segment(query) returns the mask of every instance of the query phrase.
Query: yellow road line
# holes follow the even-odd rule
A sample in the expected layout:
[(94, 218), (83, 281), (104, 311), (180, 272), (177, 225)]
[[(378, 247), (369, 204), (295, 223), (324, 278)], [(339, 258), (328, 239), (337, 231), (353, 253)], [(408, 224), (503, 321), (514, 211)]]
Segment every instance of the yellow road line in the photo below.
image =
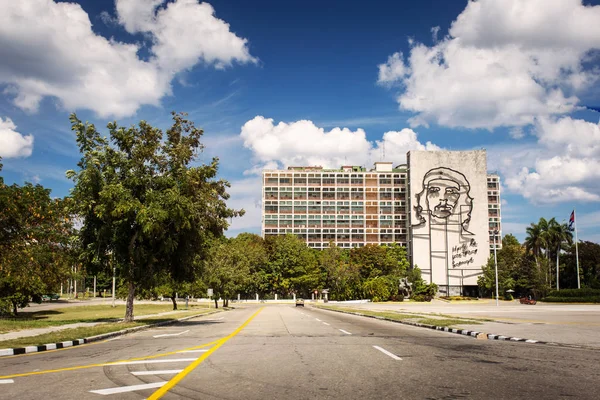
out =
[(258, 310), (254, 314), (232, 333), (224, 338), (219, 340), (217, 344), (188, 366), (150, 396), (146, 400), (157, 400), (164, 396), (168, 391), (176, 385), (208, 357), (230, 339), (237, 335), (244, 328), (256, 317), (263, 308), (262, 307)]
[[(142, 357), (128, 359), (111, 362), (91, 364), (87, 365), (70, 367), (48, 370), (30, 372), (10, 375), (0, 376), (0, 379), (9, 379), (17, 377), (22, 377), (52, 373), (76, 370), (85, 369), (108, 366), (124, 362), (133, 361), (137, 361), (162, 357), (179, 353), (182, 349), (177, 351), (175, 351)], [(211, 346), (224, 339), (220, 339), (205, 344), (184, 349), (183, 351), (188, 350), (193, 350)]]

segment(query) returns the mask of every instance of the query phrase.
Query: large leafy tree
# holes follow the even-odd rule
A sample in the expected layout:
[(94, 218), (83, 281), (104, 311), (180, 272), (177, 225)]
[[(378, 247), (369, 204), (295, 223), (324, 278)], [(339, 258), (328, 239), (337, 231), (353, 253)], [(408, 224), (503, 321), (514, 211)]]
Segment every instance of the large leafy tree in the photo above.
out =
[(63, 278), (68, 274), (72, 253), (72, 244), (69, 239), (72, 232), (72, 224), (65, 211), (65, 200), (51, 198), (50, 190), (38, 185), (26, 184), (22, 186), (14, 184), (7, 187), (0, 176), (0, 311), (5, 312), (12, 311), (16, 316), (18, 307), (25, 307), (31, 300), (39, 302), (44, 293), (55, 290)]
[(289, 295), (294, 292), (301, 296), (307, 296), (311, 289), (322, 288), (322, 276), (315, 250), (307, 247), (305, 242), (293, 235), (290, 234), (286, 235), (268, 237), (265, 241), (266, 248), (269, 258), (265, 271), (268, 284), (271, 292), (281, 295)]
[(218, 307), (218, 299), (222, 297), (224, 306), (228, 306), (228, 301), (245, 288), (250, 280), (250, 259), (246, 253), (243, 241), (232, 239), (222, 239), (215, 242), (210, 251), (210, 255), (206, 261), (203, 273), (205, 282), (208, 287), (212, 288), (216, 307)]
[(221, 236), (228, 225), (226, 220), (244, 212), (230, 209), (226, 206), (228, 182), (216, 179), (218, 164), (216, 157), (209, 165), (193, 166), (193, 162), (203, 147), (200, 141), (203, 132), (181, 114), (173, 113), (173, 124), (165, 133), (142, 120), (137, 126), (119, 127), (115, 121), (108, 124), (109, 138), (102, 137), (93, 124), (81, 122), (75, 115), (71, 115), (72, 130), (76, 133), (78, 146), (82, 155), (77, 171), (68, 171), (66, 175), (76, 183), (73, 192), (73, 212), (83, 220), (80, 235), (83, 261), (93, 271), (104, 270), (113, 264), (127, 288), (126, 322), (133, 320), (133, 304), (136, 288), (143, 288), (156, 284), (156, 277), (166, 273), (175, 283), (194, 279), (195, 257), (206, 257), (209, 243), (213, 238)]
[(320, 259), (321, 267), (325, 273), (325, 286), (330, 289), (330, 298), (333, 300), (349, 300), (358, 297), (361, 284), (360, 267), (356, 264), (350, 263), (348, 250), (343, 249), (331, 243), (329, 247), (323, 250), (320, 254)]

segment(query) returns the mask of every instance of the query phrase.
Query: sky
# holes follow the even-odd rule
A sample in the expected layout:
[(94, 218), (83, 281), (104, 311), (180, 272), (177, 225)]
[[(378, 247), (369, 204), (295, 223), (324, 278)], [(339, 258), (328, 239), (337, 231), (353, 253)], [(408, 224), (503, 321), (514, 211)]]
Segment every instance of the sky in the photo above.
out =
[(600, 0), (543, 0), (413, 1), (215, 0), (203, 3), (196, 0), (86, 0), (65, 2), (49, 0), (0, 0), (0, 153), (4, 167), (2, 173), (7, 183), (35, 182), (52, 189), (53, 196), (67, 196), (72, 186), (64, 171), (75, 168), (80, 157), (68, 119), (71, 112), (104, 132), (109, 121), (126, 127), (143, 120), (165, 130), (170, 126), (170, 111), (185, 112), (205, 133), (202, 140), (206, 147), (196, 162), (207, 163), (215, 156), (220, 158), (220, 176), (231, 182), (229, 207), (246, 209), (246, 216), (232, 220), (228, 236), (244, 232), (261, 233), (261, 171), (265, 168), (284, 168), (290, 165), (320, 165), (331, 168), (351, 164), (371, 167), (375, 161), (405, 162), (407, 150), (487, 150), (489, 171), (501, 175), (503, 234), (512, 233), (522, 242), (527, 226), (541, 217), (567, 221), (576, 208), (579, 240), (600, 241)]

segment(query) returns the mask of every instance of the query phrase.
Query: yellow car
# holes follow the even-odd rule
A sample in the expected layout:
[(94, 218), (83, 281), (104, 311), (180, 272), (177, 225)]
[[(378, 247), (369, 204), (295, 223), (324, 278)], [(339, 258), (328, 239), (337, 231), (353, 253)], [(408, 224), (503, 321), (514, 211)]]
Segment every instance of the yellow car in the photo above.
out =
[(297, 299), (295, 305), (296, 303), (296, 307), (300, 307), (298, 306), (304, 307), (304, 300), (302, 299)]

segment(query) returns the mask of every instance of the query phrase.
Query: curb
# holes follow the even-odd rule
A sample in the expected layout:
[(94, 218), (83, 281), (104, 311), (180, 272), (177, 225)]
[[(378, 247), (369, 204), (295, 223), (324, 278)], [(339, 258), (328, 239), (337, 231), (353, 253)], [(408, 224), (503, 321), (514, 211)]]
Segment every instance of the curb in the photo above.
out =
[(0, 349), (0, 357), (26, 354), (46, 351), (66, 348), (94, 342), (122, 335), (155, 327), (172, 324), (201, 316), (210, 315), (219, 312), (215, 310), (207, 313), (198, 314), (168, 321), (165, 321), (147, 325), (124, 329), (119, 331), (111, 332), (81, 339), (77, 339), (63, 342), (17, 348)]
[(400, 321), (385, 317), (367, 315), (356, 312), (337, 310), (320, 307), (315, 307), (321, 310), (330, 311), (377, 319), (413, 326), (425, 328), (472, 337), (485, 340), (497, 340), (537, 344), (558, 345), (558, 343), (535, 340), (501, 335), (475, 331), (464, 329), (451, 328), (420, 323), (407, 321)]

